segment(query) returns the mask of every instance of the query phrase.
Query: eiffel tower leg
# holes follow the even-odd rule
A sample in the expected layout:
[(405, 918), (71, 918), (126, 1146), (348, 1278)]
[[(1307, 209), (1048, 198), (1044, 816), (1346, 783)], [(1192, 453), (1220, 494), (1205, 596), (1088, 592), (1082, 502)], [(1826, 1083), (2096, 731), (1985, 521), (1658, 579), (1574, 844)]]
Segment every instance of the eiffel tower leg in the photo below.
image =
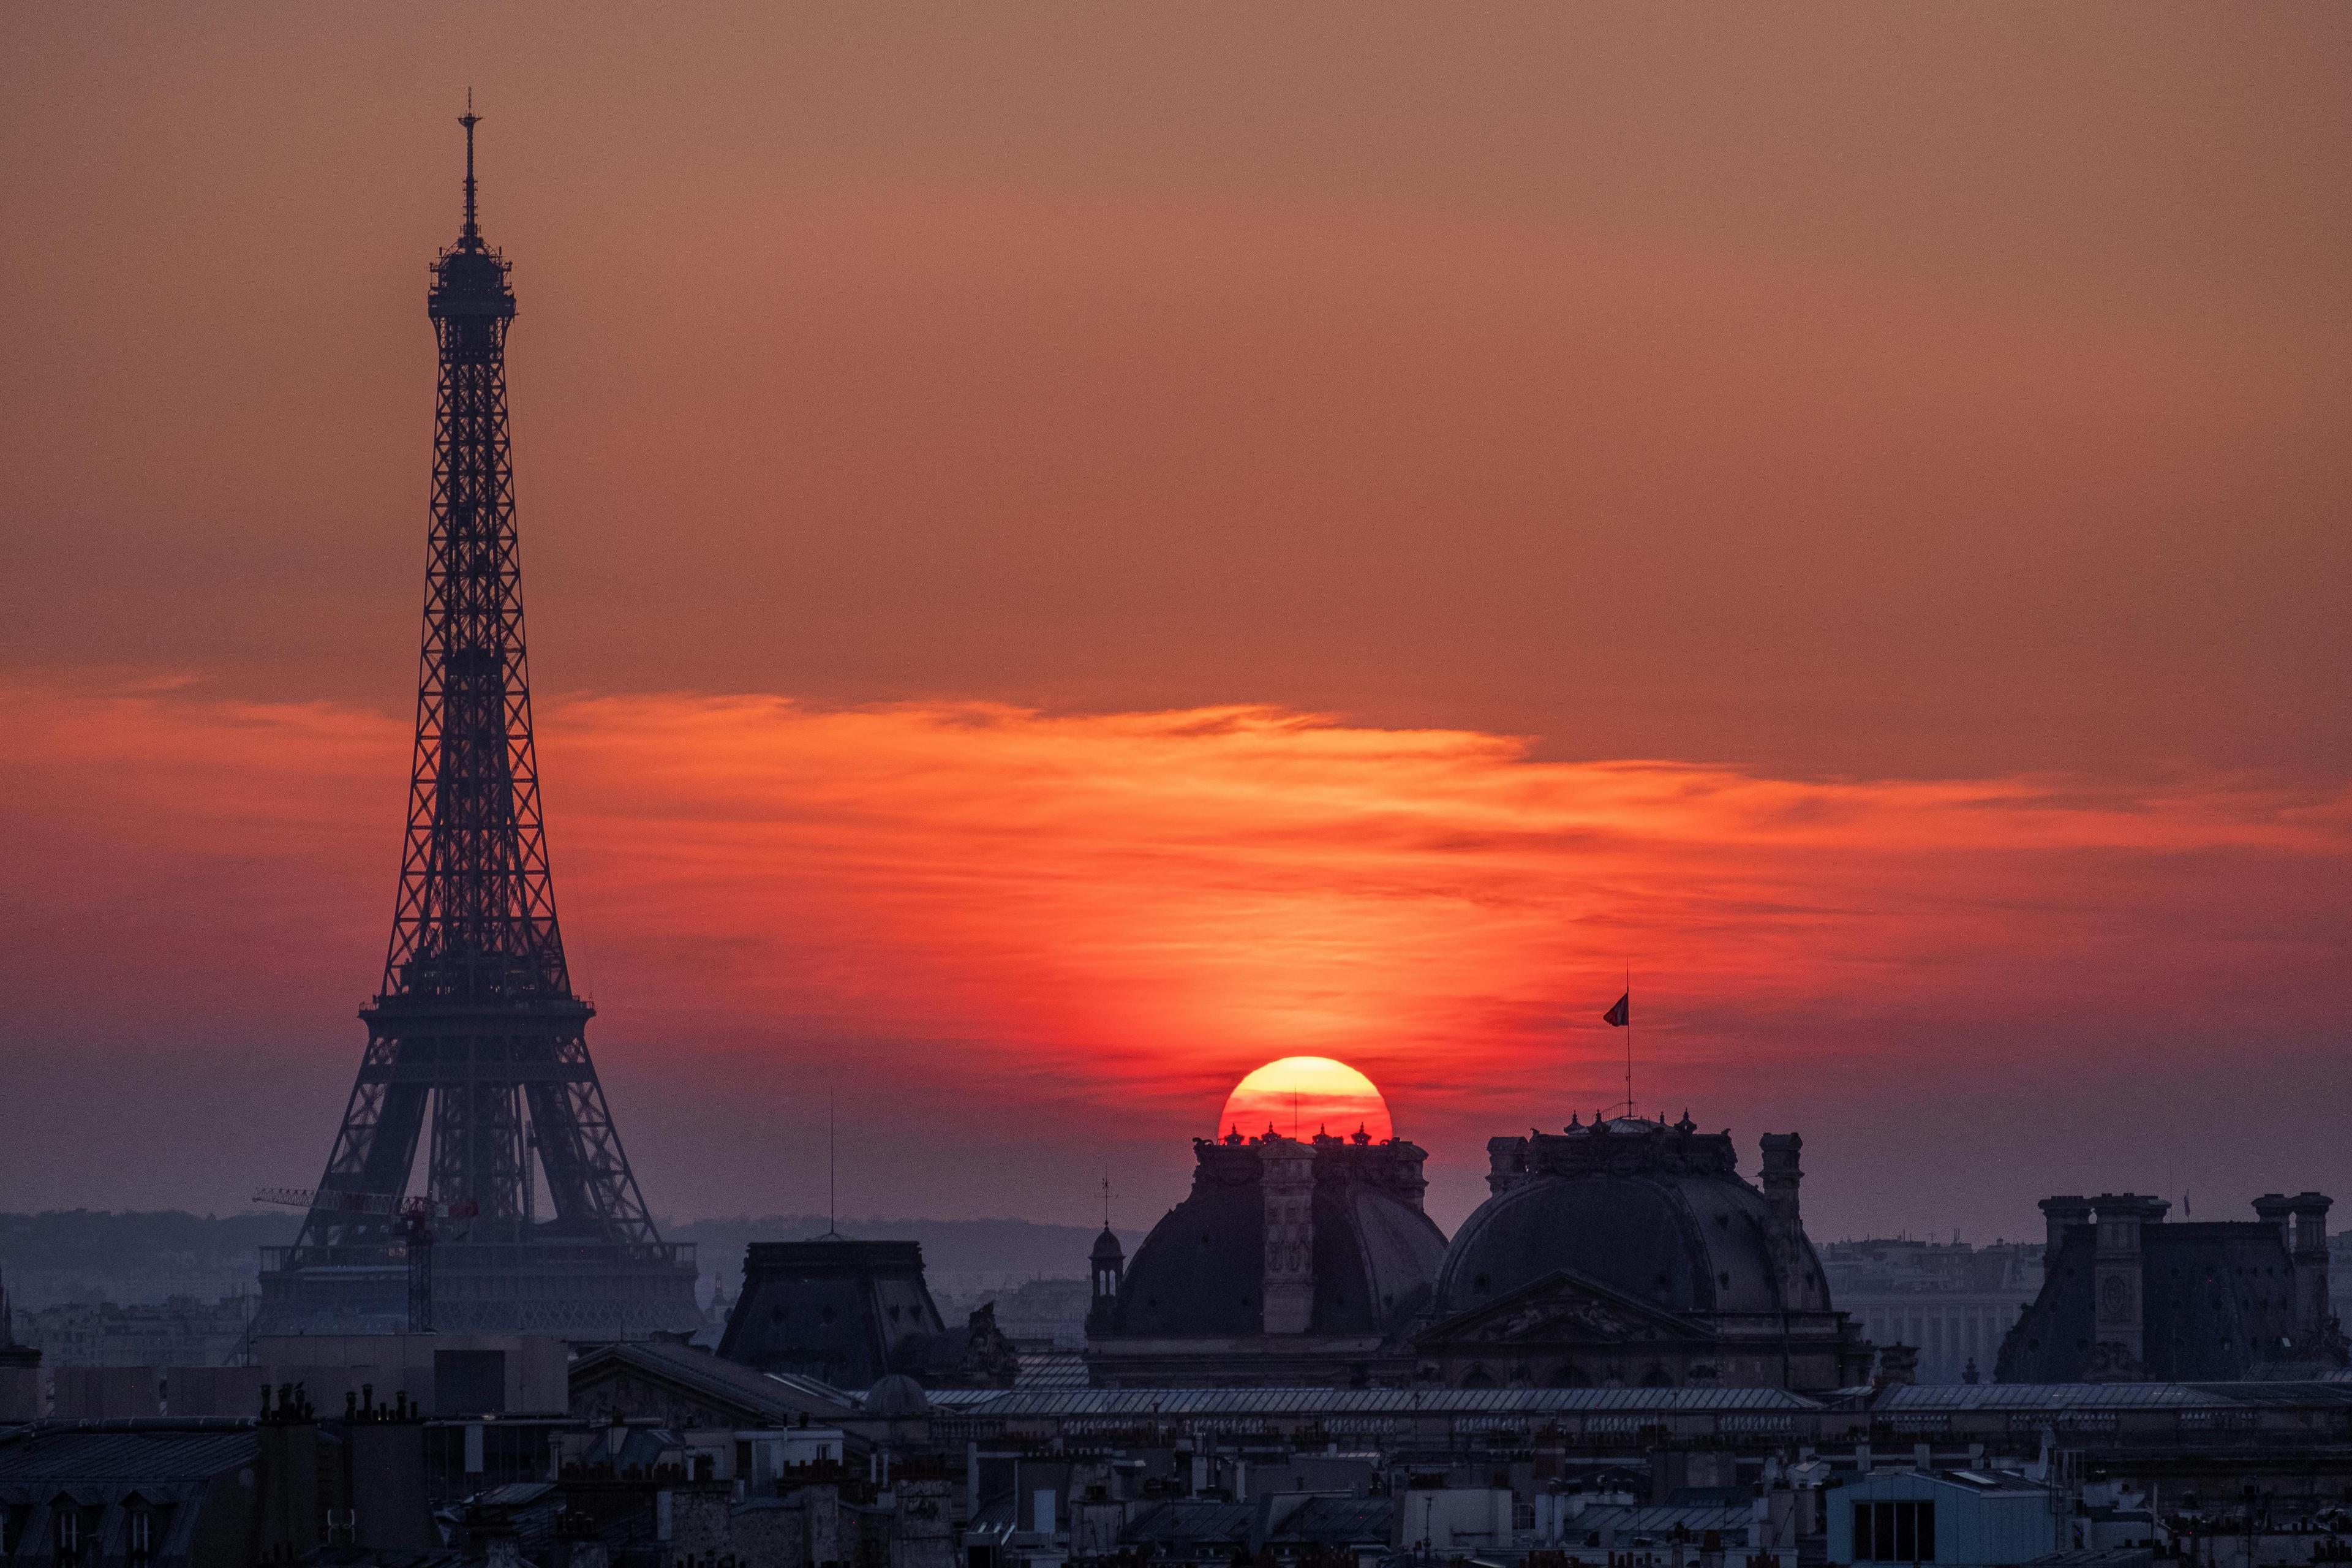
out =
[[(428, 1094), (424, 1085), (392, 1081), (398, 1047), (393, 1039), (372, 1039), (320, 1188), (320, 1192), (397, 1194), (404, 1191), (421, 1133)], [(309, 1246), (347, 1245), (363, 1236), (390, 1231), (387, 1222), (315, 1208), (307, 1218), (299, 1244)]]
[(656, 1239), (592, 1068), (587, 1077), (557, 1083), (535, 1082), (526, 1088), (553, 1206), (559, 1220), (592, 1220), (616, 1236), (635, 1242)]
[(433, 1198), (444, 1202), (471, 1202), (478, 1206), (478, 1221), (494, 1236), (502, 1236), (521, 1213), (521, 1131), (516, 1086), (510, 1082), (445, 1082), (436, 1091), (430, 1188)]

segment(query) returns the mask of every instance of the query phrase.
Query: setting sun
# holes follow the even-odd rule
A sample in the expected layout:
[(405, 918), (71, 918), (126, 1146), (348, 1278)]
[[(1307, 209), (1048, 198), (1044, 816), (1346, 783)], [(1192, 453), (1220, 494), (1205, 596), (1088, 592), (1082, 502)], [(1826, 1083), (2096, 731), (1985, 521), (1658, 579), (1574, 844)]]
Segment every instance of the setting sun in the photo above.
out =
[(1247, 1074), (1228, 1096), (1219, 1124), (1221, 1131), (1236, 1128), (1246, 1136), (1261, 1133), (1269, 1126), (1288, 1136), (1311, 1137), (1320, 1130), (1342, 1136), (1351, 1135), (1360, 1127), (1375, 1141), (1391, 1137), (1392, 1127), (1384, 1098), (1368, 1077), (1349, 1065), (1325, 1057), (1294, 1056), (1269, 1062)]

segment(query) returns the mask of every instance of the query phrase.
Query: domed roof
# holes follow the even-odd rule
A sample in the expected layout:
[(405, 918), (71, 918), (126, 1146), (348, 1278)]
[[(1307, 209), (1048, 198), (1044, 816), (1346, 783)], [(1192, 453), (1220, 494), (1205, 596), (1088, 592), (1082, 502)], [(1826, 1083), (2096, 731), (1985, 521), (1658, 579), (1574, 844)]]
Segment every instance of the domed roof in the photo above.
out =
[(893, 1418), (919, 1416), (929, 1414), (931, 1405), (924, 1389), (914, 1378), (903, 1373), (891, 1373), (878, 1380), (864, 1395), (862, 1403), (868, 1415)]
[[(1298, 1147), (1288, 1139), (1198, 1141), (1192, 1193), (1158, 1223), (1135, 1253), (1102, 1333), (1136, 1337), (1235, 1337), (1265, 1333), (1263, 1292), (1266, 1275), (1266, 1189), (1262, 1186), (1261, 1148)], [(1420, 1208), (1422, 1149), (1402, 1140), (1358, 1143), (1331, 1136), (1313, 1140), (1313, 1184), (1308, 1206), (1314, 1295), (1307, 1333), (1374, 1336), (1425, 1308), (1444, 1254), (1445, 1237)]]
[(1671, 1310), (1730, 1313), (1827, 1310), (1829, 1298), (1811, 1243), (1801, 1238), (1788, 1289), (1775, 1258), (1772, 1215), (1762, 1194), (1739, 1176), (1729, 1134), (1698, 1134), (1691, 1126), (1622, 1118), (1569, 1128), (1564, 1134), (1491, 1140), (1493, 1195), (1470, 1216), (1454, 1240), (1436, 1288), (1437, 1310), (1444, 1315), (1469, 1310), (1565, 1268)]
[(1123, 1246), (1107, 1224), (1092, 1246), (1089, 1261), (1097, 1265), (1118, 1264), (1124, 1260)]

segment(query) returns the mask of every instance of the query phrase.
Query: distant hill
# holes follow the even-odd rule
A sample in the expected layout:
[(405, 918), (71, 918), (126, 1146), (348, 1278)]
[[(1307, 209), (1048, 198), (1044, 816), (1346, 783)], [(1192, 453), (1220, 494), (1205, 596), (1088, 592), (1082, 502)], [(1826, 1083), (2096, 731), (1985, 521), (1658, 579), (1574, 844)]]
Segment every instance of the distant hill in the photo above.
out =
[[(943, 1277), (963, 1291), (973, 1289), (982, 1276), (991, 1280), (1086, 1277), (1089, 1251), (1099, 1231), (1089, 1227), (1036, 1223), (1017, 1219), (943, 1220), (869, 1218), (840, 1220), (837, 1226), (842, 1235), (859, 1239), (913, 1239), (921, 1245), (927, 1276), (938, 1286)], [(687, 1224), (663, 1223), (664, 1239), (697, 1243), (701, 1271), (722, 1274), (731, 1290), (739, 1284), (745, 1248), (752, 1241), (805, 1240), (824, 1234), (829, 1223), (824, 1215), (772, 1215), (760, 1218), (706, 1219)], [(1141, 1239), (1140, 1233), (1118, 1232), (1130, 1257)]]
[(295, 1211), (199, 1215), (182, 1211), (125, 1212), (75, 1210), (26, 1215), (0, 1214), (0, 1271), (14, 1306), (29, 1310), (65, 1301), (151, 1302), (179, 1293), (210, 1300), (257, 1289), (259, 1247), (292, 1243), (303, 1216)]
[[(182, 1211), (127, 1212), (78, 1210), (0, 1215), (0, 1274), (15, 1307), (29, 1310), (67, 1301), (138, 1303), (178, 1294), (211, 1299), (257, 1289), (259, 1247), (291, 1244), (303, 1216), (297, 1210), (201, 1216)], [(841, 1233), (853, 1237), (919, 1241), (929, 1277), (957, 1295), (1032, 1278), (1084, 1278), (1095, 1229), (1008, 1219), (953, 1220), (867, 1218), (840, 1221)], [(731, 1291), (739, 1283), (745, 1247), (753, 1240), (797, 1240), (817, 1237), (828, 1227), (823, 1215), (772, 1215), (661, 1223), (664, 1239), (697, 1243), (702, 1272), (724, 1276)], [(1141, 1238), (1139, 1233), (1120, 1232), (1130, 1256)]]

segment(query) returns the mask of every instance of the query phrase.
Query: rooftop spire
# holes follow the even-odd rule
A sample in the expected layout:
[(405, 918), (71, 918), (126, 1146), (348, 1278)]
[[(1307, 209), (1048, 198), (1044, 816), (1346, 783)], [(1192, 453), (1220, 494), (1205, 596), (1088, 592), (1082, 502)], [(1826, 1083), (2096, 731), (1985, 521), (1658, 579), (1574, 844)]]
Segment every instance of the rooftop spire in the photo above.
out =
[(465, 129), (466, 140), (465, 219), (460, 243), (466, 249), (479, 249), (481, 245), (477, 217), (477, 185), (475, 171), (475, 142), (474, 131), (481, 117), (473, 111), (470, 87), (467, 92), (467, 110), (458, 121)]

